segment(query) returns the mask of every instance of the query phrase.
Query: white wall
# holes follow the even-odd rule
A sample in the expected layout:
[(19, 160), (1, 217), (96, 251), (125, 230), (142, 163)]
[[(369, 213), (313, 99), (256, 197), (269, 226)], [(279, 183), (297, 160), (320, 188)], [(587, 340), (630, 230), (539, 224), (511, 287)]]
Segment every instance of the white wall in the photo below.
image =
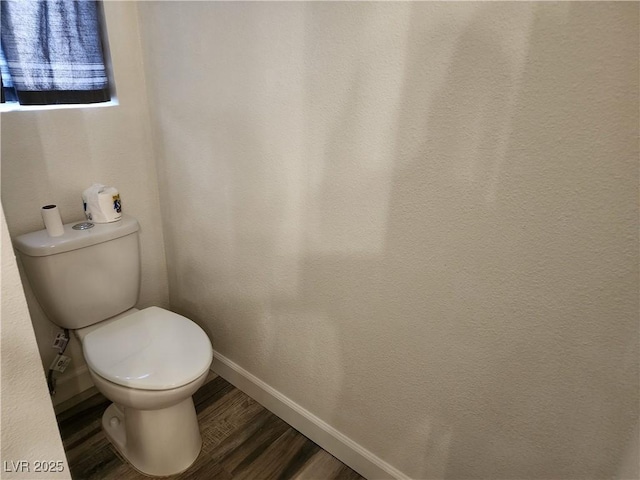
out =
[[(142, 280), (140, 306), (159, 305), (168, 307), (168, 291), (155, 163), (150, 134), (147, 102), (139, 39), (136, 4), (132, 2), (105, 2), (105, 11), (119, 105), (114, 107), (32, 112), (13, 112), (2, 115), (2, 199), (11, 236), (43, 228), (39, 207), (49, 203), (58, 203), (64, 223), (83, 219), (81, 192), (95, 181), (115, 186), (120, 190), (124, 212), (136, 217), (141, 224)], [(83, 368), (84, 362), (79, 344), (73, 339), (69, 351), (74, 360), (68, 370), (59, 377), (59, 394), (55, 397), (56, 404), (92, 384)], [(48, 321), (27, 285), (26, 293), (44, 366), (48, 367), (56, 353), (50, 346), (59, 329)]]
[(638, 3), (452, 3), (273, 3), (141, 2), (139, 6), (146, 72), (157, 152), (172, 307), (204, 325), (221, 353), (390, 464), (413, 478), (607, 478), (616, 472), (638, 414)]
[(635, 429), (630, 439), (621, 462), (616, 478), (622, 480), (635, 480), (640, 478), (640, 431), (636, 422)]
[[(0, 208), (2, 269), (1, 274), (1, 296), (0, 327), (1, 335), (0, 376), (2, 388), (0, 403), (0, 457), (2, 461), (1, 478), (71, 479), (53, 409), (47, 389), (44, 374), (39, 364), (39, 354), (10, 240), (3, 209)], [(36, 462), (52, 461), (55, 473), (38, 471)]]

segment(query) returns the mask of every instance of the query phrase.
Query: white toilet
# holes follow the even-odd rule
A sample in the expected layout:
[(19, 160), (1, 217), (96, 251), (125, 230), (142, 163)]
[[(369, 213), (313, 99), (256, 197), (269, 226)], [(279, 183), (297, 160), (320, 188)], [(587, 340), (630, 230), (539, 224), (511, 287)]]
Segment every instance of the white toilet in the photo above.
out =
[(112, 402), (103, 415), (102, 423), (107, 437), (117, 449), (137, 470), (148, 475), (165, 476), (183, 472), (194, 462), (200, 451), (202, 442), (192, 397), (193, 393), (205, 382), (212, 359), (212, 346), (205, 332), (189, 319), (158, 307), (151, 307), (140, 310), (133, 308), (138, 298), (140, 284), (139, 225), (134, 218), (124, 215), (120, 221), (106, 224), (65, 224), (63, 236), (51, 237), (43, 230), (19, 236), (14, 241), (30, 283), (42, 307), (52, 321), (61, 327), (73, 330), (80, 341), (95, 386)]

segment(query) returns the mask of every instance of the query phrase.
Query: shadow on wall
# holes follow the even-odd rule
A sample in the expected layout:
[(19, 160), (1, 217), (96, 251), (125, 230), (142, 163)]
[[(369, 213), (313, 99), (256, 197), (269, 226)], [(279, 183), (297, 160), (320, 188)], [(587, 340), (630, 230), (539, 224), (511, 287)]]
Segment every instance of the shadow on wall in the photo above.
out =
[[(77, 174), (71, 172), (90, 172), (96, 169), (96, 147), (92, 145), (90, 129), (86, 121), (89, 114), (82, 110), (56, 110), (44, 112), (14, 112), (3, 114), (2, 139), (3, 160), (2, 169), (2, 198), (7, 210), (7, 221), (12, 237), (44, 228), (38, 211), (46, 203), (57, 202), (64, 222), (71, 222), (82, 218), (83, 214), (80, 194), (84, 185), (75, 183)], [(58, 155), (63, 156), (63, 163)]]
[[(524, 470), (529, 478), (560, 477), (600, 478), (612, 474), (637, 414), (637, 380), (637, 341), (617, 346), (621, 339), (637, 339), (637, 325), (628, 315), (636, 301), (628, 296), (622, 309), (610, 300), (620, 297), (620, 285), (637, 285), (637, 266), (622, 261), (621, 251), (603, 253), (599, 244), (620, 222), (621, 209), (609, 179), (592, 175), (595, 170), (611, 177), (610, 153), (597, 142), (604, 135), (598, 106), (616, 98), (597, 86), (613, 84), (609, 72), (620, 73), (620, 64), (606, 57), (594, 68), (594, 57), (576, 55), (575, 39), (583, 39), (585, 51), (598, 51), (597, 35), (586, 39), (581, 8), (567, 5), (535, 6), (530, 21), (531, 37), (521, 64), (487, 30), (491, 18), (506, 14), (504, 5), (484, 7), (461, 35), (442, 87), (422, 110), (419, 98), (406, 94), (408, 116), (399, 120), (405, 135), (420, 124), (425, 138), (397, 169), (391, 201), (384, 276), (390, 280), (384, 291), (401, 312), (403, 305), (422, 306), (411, 315), (392, 317), (402, 339), (406, 385), (390, 385), (388, 394), (411, 391), (411, 377), (420, 376), (429, 394), (415, 401), (416, 418), (427, 418), (431, 428), (412, 438), (428, 445), (420, 464), (408, 457), (397, 463), (414, 465), (408, 472), (419, 477), (521, 477)], [(418, 68), (405, 77), (429, 82), (429, 52), (416, 48), (407, 64)], [(390, 459), (408, 451), (411, 434), (397, 437), (398, 453), (390, 453)], [(620, 158), (618, 171), (629, 171), (632, 159)], [(610, 380), (597, 373), (604, 368), (617, 374)], [(401, 138), (397, 145), (407, 145), (411, 138)], [(603, 260), (612, 270), (600, 271)], [(594, 98), (583, 98), (584, 92), (594, 92)], [(596, 191), (604, 206), (592, 199)], [(627, 90), (627, 101), (638, 94)], [(390, 303), (373, 308), (379, 313)], [(421, 46), (419, 37), (409, 43)], [(625, 194), (634, 191), (627, 182)]]
[[(261, 112), (248, 107), (273, 93), (264, 69), (263, 11), (241, 16), (254, 36), (242, 47), (247, 97), (232, 115), (217, 120), (236, 136), (226, 142), (202, 128), (192, 155), (200, 161), (179, 167), (185, 178), (173, 184), (208, 188), (218, 174), (232, 185), (220, 199), (231, 211), (214, 205), (209, 236), (193, 231), (189, 252), (179, 247), (190, 219), (174, 219), (173, 308), (199, 321), (213, 338), (225, 338), (222, 352), (266, 382), (412, 478), (603, 478), (612, 476), (638, 413), (638, 350), (637, 301), (637, 260), (636, 178), (617, 178), (618, 172), (637, 171), (627, 154), (628, 132), (622, 132), (620, 152), (610, 150), (627, 117), (602, 119), (603, 112), (625, 112), (637, 119), (637, 91), (611, 93), (600, 88), (634, 76), (604, 41), (584, 26), (599, 16), (605, 25), (620, 12), (604, 4), (413, 4), (303, 4), (303, 14), (302, 87), (289, 93), (303, 108), (292, 108), (290, 124), (270, 126)], [(395, 36), (384, 29), (389, 14), (409, 22), (407, 36)], [(277, 128), (289, 128), (295, 153), (273, 140)], [(418, 20), (435, 13), (444, 15), (441, 32), (425, 26)], [(464, 32), (451, 43), (450, 17), (465, 18)], [(401, 50), (397, 63), (385, 64), (384, 48)], [(184, 130), (196, 129), (197, 111), (193, 113)], [(217, 231), (216, 221), (229, 228), (230, 234)], [(351, 76), (336, 80), (334, 71)], [(175, 145), (187, 144), (176, 135)]]
[[(513, 118), (513, 109), (524, 59), (510, 52), (502, 42), (509, 39), (525, 51), (531, 11), (503, 5), (489, 5), (476, 9), (453, 45), (447, 45), (451, 30), (445, 23), (440, 30), (425, 30), (418, 20), (425, 14), (423, 5), (413, 5), (412, 10), (394, 153), (396, 163), (389, 202), (384, 254), (378, 262), (376, 277), (384, 279), (369, 307), (371, 316), (382, 313), (390, 326), (371, 353), (388, 350), (387, 345), (403, 346), (387, 352), (382, 360), (393, 365), (394, 378), (380, 378), (376, 394), (416, 414), (404, 416), (400, 425), (392, 413), (380, 416), (387, 432), (393, 432), (387, 443), (389, 462), (406, 466), (404, 471), (415, 478), (460, 478), (472, 473), (464, 470), (471, 466), (475, 477), (496, 475), (495, 467), (481, 474), (481, 462), (514, 455), (509, 440), (498, 438), (493, 452), (462, 451), (464, 437), (484, 431), (485, 442), (498, 413), (490, 395), (493, 380), (501, 381), (499, 364), (510, 351), (499, 340), (508, 318), (493, 311), (488, 319), (486, 299), (505, 287), (488, 279), (499, 268), (492, 236), (502, 220), (498, 202), (500, 180)], [(504, 25), (491, 20), (503, 15), (513, 22), (506, 30), (494, 31)]]
[[(326, 79), (310, 71), (308, 91), (322, 92), (337, 112), (325, 137), (308, 136), (319, 149), (309, 148), (308, 158), (323, 150), (321, 182), (308, 203), (305, 253), (297, 304), (317, 304), (319, 324), (332, 335), (323, 341), (324, 353), (313, 358), (338, 357), (340, 374), (330, 389), (333, 408), (324, 419), (354, 432), (373, 421), (385, 439), (353, 438), (377, 452), (386, 451), (382, 458), (416, 478), (441, 478), (449, 475), (449, 450), (459, 443), (470, 417), (492, 414), (471, 427), (482, 428), (495, 414), (489, 398), (483, 407), (481, 387), (492, 388), (494, 349), (500, 341), (492, 330), (480, 340), (473, 332), (476, 319), (471, 308), (491, 286), (472, 274), (490, 271), (495, 259), (482, 254), (492, 246), (486, 236), (501, 220), (495, 204), (521, 66), (486, 28), (489, 19), (505, 12), (501, 6), (487, 6), (478, 11), (446, 59), (436, 52), (446, 48), (447, 31), (420, 31), (422, 5), (413, 5), (407, 15), (411, 20), (399, 78), (368, 64), (357, 67), (341, 99), (331, 99), (340, 93), (323, 91), (317, 86)], [(336, 31), (321, 32), (339, 44), (341, 34), (351, 38), (359, 27), (366, 36), (367, 16), (358, 17), (358, 23), (344, 28), (338, 11), (334, 20), (315, 22), (312, 11), (308, 23), (312, 32), (314, 25), (336, 25)], [(374, 152), (383, 152), (383, 159), (365, 158), (358, 146), (385, 140)], [(527, 28), (530, 15), (516, 15), (518, 26)], [(492, 456), (510, 455), (506, 440)], [(391, 86), (399, 94), (394, 97), (374, 90)], [(390, 85), (370, 85), (385, 72)], [(316, 130), (322, 118), (309, 118), (309, 132)], [(366, 209), (382, 198), (386, 204)], [(318, 43), (312, 37), (306, 43), (311, 48)], [(313, 105), (322, 101), (312, 97), (306, 103)], [(398, 415), (398, 408), (415, 414)], [(292, 308), (285, 303), (279, 309), (286, 312)], [(349, 46), (359, 52), (363, 45)], [(491, 320), (506, 323), (506, 317)]]

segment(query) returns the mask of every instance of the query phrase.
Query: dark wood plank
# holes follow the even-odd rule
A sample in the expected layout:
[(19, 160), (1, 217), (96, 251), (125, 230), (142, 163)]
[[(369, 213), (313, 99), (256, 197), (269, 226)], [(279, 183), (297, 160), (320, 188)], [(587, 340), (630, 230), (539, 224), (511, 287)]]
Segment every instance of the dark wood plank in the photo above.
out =
[(266, 480), (277, 480), (295, 456), (303, 447), (308, 440), (296, 431), (289, 428), (273, 441), (257, 456), (248, 458), (249, 462), (244, 461), (231, 472), (234, 479), (243, 480), (251, 480), (256, 478), (260, 478)]
[[(284, 480), (288, 479), (305, 480), (358, 480), (362, 477), (319, 447), (255, 401), (220, 377), (216, 377), (203, 386), (194, 396), (194, 401), (203, 439), (202, 451), (194, 464), (182, 474), (165, 478), (185, 480), (215, 479), (220, 480)], [(138, 472), (122, 459), (106, 438), (101, 426), (101, 416), (110, 402), (100, 394), (96, 394), (57, 416), (72, 476), (76, 480), (142, 480), (150, 478)]]
[(284, 468), (278, 475), (278, 480), (292, 479), (298, 471), (300, 471), (315, 454), (322, 450), (319, 446), (297, 432), (305, 440), (300, 449), (294, 455), (290, 457)]
[(324, 479), (328, 480), (337, 478), (339, 473), (344, 465), (338, 460), (324, 450), (319, 450), (316, 454), (311, 457), (295, 475), (293, 478), (296, 480), (311, 480)]
[(196, 410), (198, 414), (204, 409), (211, 405), (236, 388), (234, 387), (219, 376), (204, 385), (195, 393), (193, 398)]
[(88, 480), (108, 478), (108, 473), (123, 462), (116, 456), (113, 448), (103, 436), (102, 442), (92, 442), (87, 448), (83, 448), (84, 454), (68, 458), (70, 471), (72, 478), (77, 479)]
[(334, 480), (359, 480), (363, 478), (363, 477), (346, 465), (342, 464), (342, 466), (334, 478)]
[(228, 453), (220, 462), (226, 470), (233, 474), (238, 470), (251, 463), (258, 457), (275, 441), (290, 428), (286, 423), (271, 413), (258, 430), (235, 449)]

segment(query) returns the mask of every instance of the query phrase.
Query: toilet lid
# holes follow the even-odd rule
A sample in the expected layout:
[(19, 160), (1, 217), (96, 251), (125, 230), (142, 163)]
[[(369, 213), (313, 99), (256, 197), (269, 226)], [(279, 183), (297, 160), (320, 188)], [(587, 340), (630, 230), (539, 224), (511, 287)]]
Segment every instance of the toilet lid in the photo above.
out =
[(213, 357), (211, 343), (205, 332), (194, 322), (182, 316), (158, 307), (149, 307), (113, 321), (87, 334), (83, 341), (83, 351), (89, 367), (100, 376), (114, 383), (132, 388), (147, 390), (163, 390), (180, 387), (198, 378), (209, 369)]

